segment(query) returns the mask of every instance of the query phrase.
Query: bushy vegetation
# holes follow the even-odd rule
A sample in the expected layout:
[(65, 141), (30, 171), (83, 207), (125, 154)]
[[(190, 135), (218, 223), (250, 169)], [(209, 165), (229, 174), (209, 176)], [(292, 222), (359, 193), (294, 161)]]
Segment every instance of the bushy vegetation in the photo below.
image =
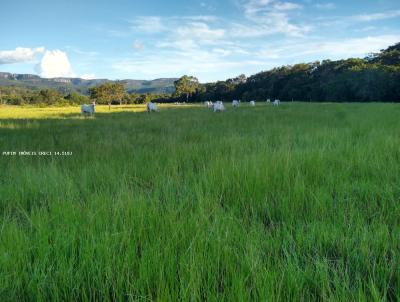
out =
[(54, 89), (31, 90), (18, 87), (0, 87), (0, 103), (4, 105), (27, 105), (50, 106), (55, 106), (76, 105), (85, 103), (89, 100), (87, 96), (80, 94), (76, 92), (71, 92), (65, 95)]
[(236, 78), (200, 86), (196, 93), (192, 95), (191, 101), (221, 100), (230, 101), (236, 97), (246, 101), (255, 100), (263, 100), (277, 98), (283, 101), (331, 102), (400, 102), (400, 54), (400, 43), (376, 54), (374, 54), (364, 59), (351, 59), (335, 61), (328, 60), (320, 62), (279, 67), (266, 72), (261, 72), (246, 79), (243, 75)]
[[(152, 100), (163, 98), (165, 99), (169, 99), (171, 95), (159, 94), (140, 94), (123, 92), (122, 97), (115, 97), (113, 90), (107, 98), (101, 97), (99, 98), (93, 94), (91, 99), (89, 96), (72, 91), (66, 94), (65, 95), (54, 89), (31, 90), (18, 87), (0, 87), (0, 104), (7, 105), (24, 105), (47, 106), (67, 106), (85, 104), (94, 100), (99, 104), (107, 104), (109, 103), (114, 105), (119, 104), (142, 104)], [(102, 87), (101, 84), (95, 88)]]
[[(156, 114), (127, 112), (109, 113), (107, 107), (93, 118), (81, 118), (77, 107), (66, 115), (61, 108), (30, 108), (8, 106), (6, 116), (0, 111), (0, 151), (71, 151), (73, 155), (65, 157), (0, 156), (0, 301), (180, 301), (398, 301), (400, 297), (400, 202), (399, 172), (400, 168), (400, 108), (394, 104), (317, 104), (289, 103), (276, 108), (265, 104), (252, 107), (243, 105), (237, 110), (229, 108), (223, 114), (214, 114), (205, 108), (163, 110)], [(46, 111), (57, 110), (59, 119), (33, 118)]]

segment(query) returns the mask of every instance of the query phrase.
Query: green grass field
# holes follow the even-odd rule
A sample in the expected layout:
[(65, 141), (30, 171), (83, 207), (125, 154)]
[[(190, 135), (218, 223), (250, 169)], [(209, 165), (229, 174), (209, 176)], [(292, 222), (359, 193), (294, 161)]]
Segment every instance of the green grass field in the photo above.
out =
[[(215, 114), (205, 108), (164, 106), (158, 114), (146, 114), (143, 106), (112, 109), (100, 108), (94, 119), (79, 117), (79, 108), (34, 108), (0, 107), (0, 301), (7, 301), (336, 301), (399, 301), (400, 295), (400, 106), (392, 104), (316, 104), (286, 103), (277, 108), (263, 104), (253, 108), (246, 106)], [(5, 151), (33, 151), (72, 152), (72, 156), (2, 156)]]

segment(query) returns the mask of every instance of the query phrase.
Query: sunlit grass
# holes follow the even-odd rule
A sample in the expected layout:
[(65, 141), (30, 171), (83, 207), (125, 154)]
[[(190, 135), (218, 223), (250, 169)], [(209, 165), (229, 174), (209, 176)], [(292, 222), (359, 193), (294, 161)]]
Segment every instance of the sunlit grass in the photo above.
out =
[(114, 109), (110, 114), (107, 107), (101, 107), (94, 118), (79, 118), (79, 108), (1, 108), (0, 119), (0, 151), (71, 151), (73, 156), (0, 156), (0, 301), (71, 301), (151, 301), (398, 301), (400, 297), (400, 180), (400, 106), (392, 104), (309, 104), (289, 103), (277, 108), (259, 104), (254, 108), (244, 105), (236, 109), (229, 107), (222, 113), (213, 113), (205, 108), (182, 107), (153, 114), (143, 113), (143, 106)]
[[(23, 106), (12, 106), (0, 105), (0, 119), (41, 119), (45, 118), (58, 119), (82, 118), (80, 106), (52, 107)], [(139, 105), (112, 105), (110, 111), (108, 105), (96, 105), (96, 113), (105, 113), (128, 112), (142, 112), (146, 111), (146, 104), (141, 104)], [(187, 108), (200, 106), (193, 104), (177, 105), (171, 104), (159, 104), (160, 109)]]

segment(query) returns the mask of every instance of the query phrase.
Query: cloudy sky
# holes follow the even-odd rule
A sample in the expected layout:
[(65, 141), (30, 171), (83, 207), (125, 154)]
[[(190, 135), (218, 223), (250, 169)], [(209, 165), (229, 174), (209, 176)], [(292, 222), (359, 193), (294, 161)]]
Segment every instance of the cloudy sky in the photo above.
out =
[(184, 74), (196, 75), (202, 82), (222, 80), (244, 73), (248, 75), (277, 66), (326, 59), (335, 59), (351, 57), (362, 57), (400, 41), (400, 0), (205, 0), (176, 0), (172, 1), (158, 0), (116, 0), (110, 1), (82, 0), (3, 0), (0, 7), (0, 71), (19, 73), (32, 73), (47, 77), (65, 76), (70, 77), (124, 79), (151, 79), (163, 77), (178, 77)]

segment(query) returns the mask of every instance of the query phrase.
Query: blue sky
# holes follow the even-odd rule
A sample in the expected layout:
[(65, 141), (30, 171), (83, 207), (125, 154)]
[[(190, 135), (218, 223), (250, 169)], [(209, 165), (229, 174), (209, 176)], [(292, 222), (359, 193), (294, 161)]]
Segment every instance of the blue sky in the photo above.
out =
[(88, 0), (84, 1), (74, 0), (65, 1), (49, 0), (2, 0), (0, 7), (0, 71), (19, 73), (32, 73), (47, 77), (66, 76), (73, 77), (123, 79), (151, 79), (163, 77), (178, 77), (184, 74), (194, 75), (202, 82), (224, 80), (243, 73), (247, 76), (276, 66), (327, 59), (337, 59), (351, 57), (362, 57), (400, 41), (400, 0), (239, 0), (180, 0), (170, 1), (154, 0), (138, 1), (120, 0), (108, 1)]

